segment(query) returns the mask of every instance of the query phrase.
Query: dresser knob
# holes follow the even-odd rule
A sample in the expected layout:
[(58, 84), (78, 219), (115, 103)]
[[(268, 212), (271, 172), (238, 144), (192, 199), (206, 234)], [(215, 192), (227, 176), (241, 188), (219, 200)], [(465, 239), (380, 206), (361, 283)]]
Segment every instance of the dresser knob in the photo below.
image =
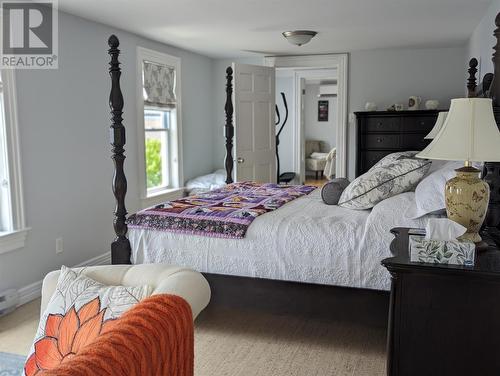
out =
[(376, 141), (378, 142), (376, 143), (381, 143), (383, 139), (379, 137), (377, 137)]

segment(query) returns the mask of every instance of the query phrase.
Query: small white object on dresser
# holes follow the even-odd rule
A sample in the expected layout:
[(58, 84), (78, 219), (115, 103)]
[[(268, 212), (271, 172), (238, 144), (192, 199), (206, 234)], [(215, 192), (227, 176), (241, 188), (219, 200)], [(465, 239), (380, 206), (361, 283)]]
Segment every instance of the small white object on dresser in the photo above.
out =
[(372, 102), (367, 102), (365, 105), (365, 110), (368, 111), (375, 111), (377, 110), (377, 106), (376, 103)]
[(429, 110), (436, 110), (439, 106), (439, 102), (438, 100), (434, 100), (430, 99), (425, 102), (425, 108)]

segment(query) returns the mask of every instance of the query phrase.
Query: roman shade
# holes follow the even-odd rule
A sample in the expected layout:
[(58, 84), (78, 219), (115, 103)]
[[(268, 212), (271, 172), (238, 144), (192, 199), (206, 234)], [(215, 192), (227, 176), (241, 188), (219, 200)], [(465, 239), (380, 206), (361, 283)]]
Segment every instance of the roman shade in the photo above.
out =
[(165, 65), (148, 61), (143, 61), (143, 86), (144, 100), (146, 105), (158, 107), (169, 108), (175, 107), (176, 103), (175, 87), (176, 83), (176, 75), (175, 68)]

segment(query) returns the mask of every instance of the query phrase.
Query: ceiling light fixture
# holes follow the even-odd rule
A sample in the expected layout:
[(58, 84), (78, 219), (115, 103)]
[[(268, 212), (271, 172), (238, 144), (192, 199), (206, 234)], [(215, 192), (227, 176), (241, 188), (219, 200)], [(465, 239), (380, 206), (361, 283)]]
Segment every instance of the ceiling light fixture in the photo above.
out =
[(281, 34), (290, 42), (290, 43), (295, 45), (300, 46), (309, 42), (313, 37), (317, 35), (317, 31), (303, 30), (296, 30), (292, 31), (286, 31)]

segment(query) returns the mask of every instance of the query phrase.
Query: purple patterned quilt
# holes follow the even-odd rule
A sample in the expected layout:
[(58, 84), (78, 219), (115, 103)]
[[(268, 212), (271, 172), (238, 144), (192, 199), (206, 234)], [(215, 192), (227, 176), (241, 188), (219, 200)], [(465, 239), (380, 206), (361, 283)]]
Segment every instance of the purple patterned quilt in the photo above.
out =
[(225, 238), (243, 238), (249, 226), (256, 217), (279, 208), (283, 205), (297, 198), (312, 192), (317, 187), (302, 185), (291, 185), (287, 186), (274, 184), (259, 184), (251, 182), (243, 182), (228, 185), (222, 188), (198, 195), (166, 202), (158, 206), (146, 209), (130, 216), (127, 221), (129, 228), (150, 229)]

